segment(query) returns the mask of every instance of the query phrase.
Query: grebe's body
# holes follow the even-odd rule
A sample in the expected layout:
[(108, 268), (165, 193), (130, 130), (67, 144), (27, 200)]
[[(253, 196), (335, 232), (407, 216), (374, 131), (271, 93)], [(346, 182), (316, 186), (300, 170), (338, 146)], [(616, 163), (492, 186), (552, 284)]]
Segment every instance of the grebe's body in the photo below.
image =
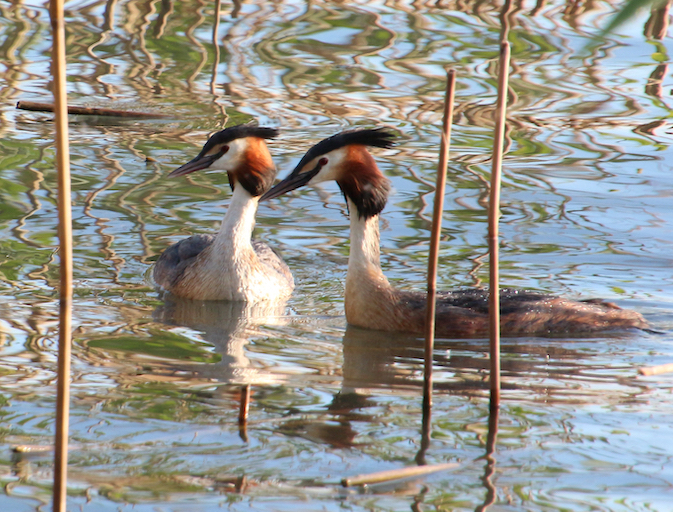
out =
[(179, 176), (206, 168), (227, 171), (230, 185), (233, 191), (232, 198), (217, 235), (195, 235), (172, 245), (161, 255), (154, 269), (154, 281), (163, 289), (181, 297), (202, 300), (221, 300), (254, 302), (286, 300), (294, 288), (292, 275), (286, 264), (268, 245), (251, 239), (259, 199), (270, 187), (277, 173), (264, 139), (275, 137), (278, 133), (275, 129), (243, 125), (223, 129), (211, 137), (196, 158), (172, 172), (169, 176)]
[[(391, 286), (381, 269), (380, 256), (379, 214), (385, 206), (389, 190), (389, 183), (366, 148), (368, 146), (391, 147), (392, 135), (383, 129), (346, 131), (324, 140), (309, 150), (289, 176), (264, 195), (262, 199), (275, 197), (306, 184), (314, 184), (329, 180), (336, 180), (346, 199), (350, 214), (351, 243), (345, 291), (345, 310), (348, 324), (372, 329), (418, 333), (424, 333), (426, 297), (424, 293), (397, 290)], [(500, 291), (501, 314), (501, 332), (503, 336), (587, 333), (626, 328), (647, 328), (647, 323), (639, 313), (621, 309), (612, 304), (594, 300), (574, 301), (537, 292), (505, 289)], [(488, 314), (488, 291), (480, 289), (462, 290), (438, 293), (436, 307), (436, 332), (438, 336), (453, 337), (487, 336), (489, 327)]]

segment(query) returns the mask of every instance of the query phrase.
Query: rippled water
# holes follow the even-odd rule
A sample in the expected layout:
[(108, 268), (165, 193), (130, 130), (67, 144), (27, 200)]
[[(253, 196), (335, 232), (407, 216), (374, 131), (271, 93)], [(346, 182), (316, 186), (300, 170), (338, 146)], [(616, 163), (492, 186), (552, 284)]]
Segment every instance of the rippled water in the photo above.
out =
[[(673, 259), (671, 89), (666, 17), (643, 12), (604, 43), (590, 41), (615, 10), (610, 3), (521, 2), (508, 14), (513, 55), (502, 221), (502, 282), (579, 298), (602, 297), (643, 313), (659, 333), (623, 333), (588, 339), (508, 339), (503, 341), (503, 399), (493, 477), (486, 481), (487, 345), (484, 340), (439, 340), (435, 356), (436, 398), (427, 463), (458, 462), (458, 468), (419, 479), (361, 490), (341, 489), (342, 477), (414, 465), (420, 448), (422, 351), (419, 339), (347, 328), (343, 312), (343, 283), (348, 251), (348, 219), (336, 185), (304, 190), (260, 207), (256, 234), (283, 252), (298, 285), (287, 309), (260, 311), (224, 303), (195, 303), (159, 296), (149, 280), (152, 263), (167, 245), (190, 234), (215, 231), (231, 194), (224, 175), (206, 172), (169, 180), (166, 173), (194, 156), (211, 130), (250, 120), (283, 129), (270, 148), (283, 177), (311, 144), (346, 127), (387, 125), (401, 134), (398, 146), (374, 155), (395, 187), (382, 219), (383, 270), (399, 287), (423, 289), (446, 67), (458, 71), (458, 90), (440, 262), (439, 288), (479, 285), (489, 278), (485, 220), (501, 5), (488, 2), (224, 2), (215, 38), (212, 2), (107, 1), (67, 3), (69, 95), (71, 104), (163, 112), (167, 119), (138, 121), (73, 115), (70, 124), (75, 244), (75, 296), (69, 504), (73, 510), (451, 510), (655, 510), (667, 510), (673, 502), (671, 376), (637, 377), (639, 367), (673, 362)], [(57, 321), (56, 190), (52, 115), (14, 110), (16, 100), (49, 101), (49, 18), (42, 3), (0, 3), (2, 74), (0, 193), (0, 460), (1, 510), (36, 510), (51, 500), (51, 457), (43, 453), (16, 454), (11, 448), (53, 442)], [(249, 427), (238, 429), (240, 385), (252, 384)]]

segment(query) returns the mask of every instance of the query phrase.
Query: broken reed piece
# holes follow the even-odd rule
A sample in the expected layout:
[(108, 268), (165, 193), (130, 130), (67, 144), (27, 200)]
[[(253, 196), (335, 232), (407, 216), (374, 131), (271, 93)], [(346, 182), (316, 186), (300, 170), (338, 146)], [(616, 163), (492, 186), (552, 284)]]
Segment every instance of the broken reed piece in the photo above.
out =
[(50, 452), (54, 450), (54, 445), (17, 445), (12, 447), (12, 451), (16, 453), (39, 453)]
[(402, 479), (421, 476), (449, 469), (453, 469), (459, 467), (459, 463), (445, 463), (441, 464), (417, 466), (413, 466), (399, 469), (383, 471), (364, 475), (359, 475), (352, 477), (343, 478), (341, 481), (342, 486), (347, 487), (352, 486), (377, 484)]
[(638, 370), (641, 375), (646, 376), (650, 376), (662, 374), (667, 373), (673, 373), (673, 363), (667, 364), (649, 367), (643, 367)]
[(238, 419), (239, 425), (243, 425), (247, 423), (249, 411), (250, 395), (250, 385), (249, 384), (242, 386), (241, 391), (240, 407), (239, 412), (239, 417)]
[[(143, 112), (128, 111), (94, 107), (85, 107), (67, 106), (68, 114), (83, 115), (93, 115), (113, 117), (138, 118), (166, 118), (171, 116), (166, 114)], [(48, 112), (54, 112), (54, 104), (37, 102), (23, 101), (18, 101), (16, 107), (18, 109), (31, 111)]]

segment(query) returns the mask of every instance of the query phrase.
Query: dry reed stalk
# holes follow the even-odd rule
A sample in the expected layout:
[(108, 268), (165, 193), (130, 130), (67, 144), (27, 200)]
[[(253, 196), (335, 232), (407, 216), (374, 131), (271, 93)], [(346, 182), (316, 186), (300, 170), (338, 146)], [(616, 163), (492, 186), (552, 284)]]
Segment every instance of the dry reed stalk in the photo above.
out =
[(494, 138), (491, 183), (490, 188), (488, 240), (490, 257), (489, 262), (489, 319), (490, 341), (490, 378), (491, 408), (499, 407), (500, 401), (500, 311), (499, 288), (499, 229), (501, 173), (506, 116), (509, 70), (510, 60), (510, 45), (506, 41), (501, 43), (500, 50), (498, 86), (498, 95), (496, 111), (496, 124)]
[(395, 480), (421, 476), (449, 469), (453, 469), (460, 466), (456, 463), (444, 463), (434, 465), (414, 466), (393, 470), (384, 471), (347, 478), (343, 478), (341, 482), (344, 487), (362, 485), (369, 485), (387, 482)]
[(238, 420), (240, 425), (246, 424), (248, 419), (249, 412), (250, 394), (250, 385), (249, 384), (242, 386), (241, 391), (240, 407), (239, 412), (239, 416)]
[(435, 325), (436, 285), (438, 257), (447, 169), (450, 145), (451, 127), (453, 117), (455, 86), (455, 70), (449, 70), (447, 74), (447, 81), (443, 117), (443, 126), (441, 138), (440, 155), (437, 173), (428, 264), (428, 278), (425, 331), (424, 397), (423, 401), (424, 421), (424, 430), (429, 429), (430, 421), (430, 410), (432, 406), (432, 371)]
[(650, 376), (673, 372), (673, 364), (666, 364), (662, 365), (648, 367), (644, 367), (639, 369), (639, 373), (644, 376)]
[[(113, 117), (138, 118), (166, 118), (171, 116), (166, 114), (128, 111), (95, 107), (85, 107), (67, 106), (67, 113), (75, 115), (93, 115)], [(49, 112), (55, 112), (56, 104), (38, 102), (20, 101), (16, 104), (16, 108), (30, 111)]]
[(60, 314), (58, 356), (56, 424), (54, 466), (53, 511), (58, 512), (65, 512), (66, 504), (67, 464), (69, 414), (71, 339), (72, 282), (72, 235), (71, 190), (69, 152), (66, 83), (66, 58), (63, 4), (63, 0), (51, 0), (49, 8), (53, 42), (52, 55), (52, 69), (54, 86), (56, 141), (56, 155), (58, 174), (58, 189), (60, 282)]

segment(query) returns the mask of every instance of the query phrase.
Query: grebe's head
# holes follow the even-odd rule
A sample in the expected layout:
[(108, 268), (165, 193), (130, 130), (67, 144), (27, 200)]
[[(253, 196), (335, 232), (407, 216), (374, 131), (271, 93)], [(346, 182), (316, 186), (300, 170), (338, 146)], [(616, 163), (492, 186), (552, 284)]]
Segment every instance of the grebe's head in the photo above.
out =
[(208, 168), (227, 172), (232, 191), (238, 183), (253, 196), (260, 196), (270, 188), (276, 175), (276, 170), (265, 141), (278, 136), (278, 129), (245, 124), (230, 127), (216, 133), (210, 137), (198, 155), (189, 162), (170, 173), (169, 177), (181, 176), (200, 170)]
[(332, 180), (336, 181), (344, 194), (357, 208), (359, 217), (366, 219), (380, 213), (386, 203), (390, 187), (389, 180), (382, 174), (366, 146), (389, 148), (393, 145), (394, 134), (381, 128), (377, 129), (360, 129), (345, 131), (323, 140), (311, 148), (304, 156), (289, 176), (266, 193), (261, 200), (274, 198), (307, 184), (311, 185)]

